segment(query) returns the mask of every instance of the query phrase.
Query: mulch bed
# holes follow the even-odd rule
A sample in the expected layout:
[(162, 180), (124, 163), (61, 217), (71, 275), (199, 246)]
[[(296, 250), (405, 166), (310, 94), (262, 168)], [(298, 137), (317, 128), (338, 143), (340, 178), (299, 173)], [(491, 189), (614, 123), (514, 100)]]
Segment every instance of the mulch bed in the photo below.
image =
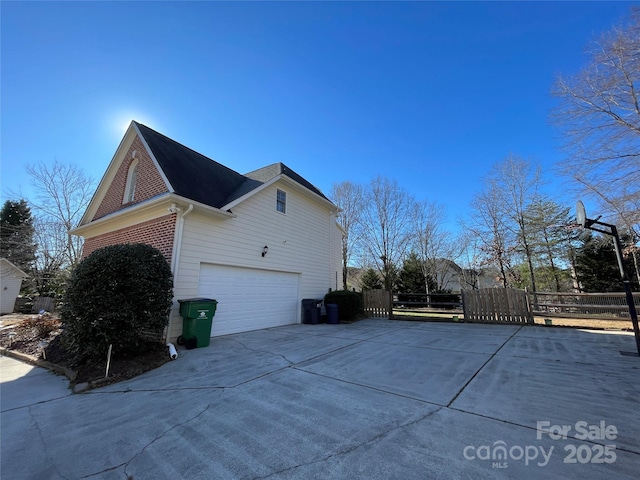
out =
[[(68, 354), (62, 345), (61, 338), (62, 329), (58, 320), (54, 318), (40, 318), (34, 315), (23, 315), (23, 319), (18, 318), (0, 317), (7, 326), (0, 329), (0, 347), (15, 351), (71, 369), (78, 374), (71, 385), (87, 382), (94, 386), (101, 386), (129, 379), (156, 368), (170, 361), (166, 345), (156, 342), (150, 342), (146, 344), (134, 355), (118, 355), (115, 351), (111, 359), (109, 371), (109, 376), (105, 378), (106, 368), (106, 354), (104, 362), (76, 365), (70, 359)], [(43, 322), (47, 322), (48, 328), (42, 328)]]

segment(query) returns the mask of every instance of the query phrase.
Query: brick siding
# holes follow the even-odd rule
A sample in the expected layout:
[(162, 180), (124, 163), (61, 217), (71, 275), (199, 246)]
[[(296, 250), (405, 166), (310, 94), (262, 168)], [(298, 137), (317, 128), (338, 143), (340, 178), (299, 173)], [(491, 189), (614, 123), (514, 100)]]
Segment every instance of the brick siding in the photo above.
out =
[(159, 249), (170, 264), (171, 262), (172, 253), (177, 214), (169, 214), (164, 216), (125, 228), (86, 239), (84, 244), (82, 257), (84, 258), (96, 250), (103, 247), (118, 244), (144, 243)]
[[(98, 219), (123, 208), (144, 201), (162, 193), (168, 192), (167, 186), (139, 137), (137, 135), (133, 142), (108, 189), (106, 194), (95, 215), (92, 220)], [(135, 149), (136, 153), (136, 158), (138, 159), (137, 176), (134, 198), (133, 202), (128, 203), (123, 205), (123, 201), (129, 168), (134, 159), (130, 156)]]

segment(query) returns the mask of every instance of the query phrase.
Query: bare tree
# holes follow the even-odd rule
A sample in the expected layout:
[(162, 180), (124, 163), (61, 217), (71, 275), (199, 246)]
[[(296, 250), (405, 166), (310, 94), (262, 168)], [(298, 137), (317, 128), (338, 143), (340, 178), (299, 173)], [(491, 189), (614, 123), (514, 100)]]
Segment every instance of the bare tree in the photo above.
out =
[(640, 82), (640, 10), (635, 9), (628, 24), (614, 28), (603, 36), (588, 49), (589, 62), (583, 70), (570, 77), (558, 77), (552, 93), (561, 101), (551, 117), (565, 136), (568, 156), (560, 165), (561, 171), (576, 182), (580, 193), (598, 202), (603, 214), (611, 216), (617, 215), (629, 230), (635, 232), (637, 242), (640, 222), (640, 93), (638, 89)]
[(482, 267), (483, 263), (483, 255), (481, 251), (481, 241), (468, 226), (461, 222), (461, 232), (458, 236), (458, 241), (460, 242), (461, 254), (459, 258), (461, 269), (459, 280), (462, 291), (469, 288), (474, 289), (480, 288), (479, 282), (480, 276), (484, 273)]
[(331, 198), (339, 209), (337, 219), (338, 223), (342, 229), (342, 277), (344, 288), (347, 289), (347, 270), (352, 258), (358, 247), (362, 234), (362, 211), (364, 207), (364, 192), (362, 186), (356, 183), (346, 181), (334, 184), (331, 190)]
[(437, 290), (446, 290), (451, 279), (451, 262), (462, 254), (461, 242), (453, 238), (452, 234), (441, 227), (446, 218), (445, 206), (429, 201), (417, 202), (415, 208), (413, 249), (419, 260), (426, 280), (425, 285), (425, 292), (429, 294), (429, 277), (435, 282)]
[(48, 247), (45, 256), (50, 257), (56, 257), (54, 263), (64, 266), (74, 265), (79, 259), (81, 253), (82, 243), (81, 237), (71, 235), (69, 231), (77, 226), (92, 197), (94, 190), (94, 182), (78, 167), (74, 165), (65, 165), (56, 160), (51, 166), (41, 163), (27, 166), (27, 171), (31, 177), (32, 184), (36, 191), (36, 199), (31, 202), (38, 221), (37, 231), (38, 241), (42, 242), (46, 237)]
[(48, 296), (54, 296), (61, 291), (60, 284), (65, 283), (68, 273), (64, 267), (68, 266), (65, 255), (67, 238), (66, 231), (63, 225), (57, 222), (48, 222), (36, 216), (35, 223), (35, 231), (34, 238), (37, 243), (37, 253), (34, 267), (32, 271), (33, 277), (33, 288), (39, 295)]
[(530, 278), (530, 284), (533, 291), (537, 291), (535, 278), (534, 257), (534, 252), (530, 241), (534, 224), (528, 221), (526, 214), (529, 205), (537, 198), (540, 181), (540, 168), (514, 155), (511, 155), (504, 160), (495, 165), (492, 172), (493, 180), (503, 198), (502, 207), (506, 215), (511, 220), (504, 224), (510, 228), (517, 242), (518, 250), (525, 260)]
[(412, 196), (398, 185), (397, 181), (378, 176), (372, 180), (365, 194), (365, 208), (362, 213), (362, 220), (364, 247), (370, 260), (374, 262), (382, 273), (385, 289), (391, 290), (393, 283), (393, 277), (398, 265), (400, 265), (412, 238), (413, 221), (415, 210), (415, 201)]
[(472, 235), (480, 240), (481, 266), (491, 265), (497, 267), (504, 287), (508, 287), (510, 283), (511, 265), (516, 246), (511, 230), (508, 225), (509, 219), (504, 210), (504, 196), (500, 186), (493, 179), (488, 179), (485, 188), (473, 198), (471, 205), (471, 217), (463, 227)]

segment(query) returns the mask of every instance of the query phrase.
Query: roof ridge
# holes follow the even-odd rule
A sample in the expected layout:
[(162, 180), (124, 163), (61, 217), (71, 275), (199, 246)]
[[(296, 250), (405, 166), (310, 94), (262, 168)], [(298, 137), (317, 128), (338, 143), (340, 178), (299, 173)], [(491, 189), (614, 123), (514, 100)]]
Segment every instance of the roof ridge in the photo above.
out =
[(286, 176), (313, 193), (327, 200), (326, 196), (314, 185), (282, 162), (276, 162), (244, 174), (240, 173), (145, 125), (133, 120), (138, 130), (155, 156), (158, 163), (176, 193), (212, 206), (220, 208), (239, 196), (243, 195), (280, 175)]
[(236, 171), (212, 158), (205, 155), (183, 144), (152, 128), (133, 120), (138, 126), (141, 126), (152, 132), (181, 147), (209, 160), (210, 161), (215, 163), (226, 169), (231, 171), (239, 175), (245, 176), (244, 175)]

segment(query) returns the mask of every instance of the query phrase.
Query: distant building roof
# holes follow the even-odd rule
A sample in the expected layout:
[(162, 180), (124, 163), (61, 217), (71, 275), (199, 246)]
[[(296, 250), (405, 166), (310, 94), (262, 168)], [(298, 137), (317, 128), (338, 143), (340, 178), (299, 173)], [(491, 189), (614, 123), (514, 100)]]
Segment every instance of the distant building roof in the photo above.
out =
[(13, 276), (21, 278), (25, 278), (29, 276), (28, 274), (27, 274), (22, 270), (6, 258), (2, 257), (1, 259), (0, 257), (0, 262), (4, 267), (4, 268), (8, 269), (13, 272)]

